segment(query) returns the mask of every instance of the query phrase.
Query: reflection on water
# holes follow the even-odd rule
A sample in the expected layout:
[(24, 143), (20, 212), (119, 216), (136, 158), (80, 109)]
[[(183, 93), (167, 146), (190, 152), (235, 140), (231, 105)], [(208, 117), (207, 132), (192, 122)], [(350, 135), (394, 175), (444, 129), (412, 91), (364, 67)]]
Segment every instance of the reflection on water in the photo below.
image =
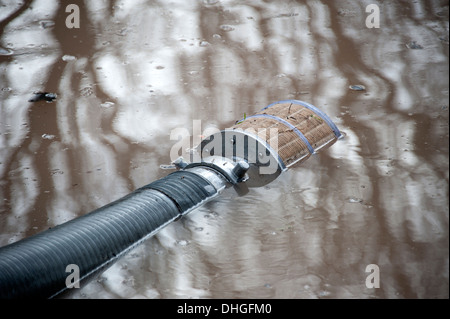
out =
[[(223, 128), (277, 100), (302, 99), (324, 110), (347, 136), (334, 146), (288, 172), (266, 187), (252, 189), (248, 195), (239, 198), (230, 188), (220, 197), (172, 224), (118, 261), (98, 279), (73, 294), (80, 298), (448, 298), (449, 259), (448, 236), (449, 127), (448, 118), (448, 1), (428, 1), (380, 3), (380, 29), (365, 28), (367, 2), (334, 1), (330, 4), (317, 1), (186, 1), (80, 2), (80, 29), (67, 29), (65, 7), (36, 0), (22, 3), (4, 2), (0, 14), (0, 245), (5, 245), (82, 215), (169, 173), (159, 167), (170, 162), (170, 131), (181, 126), (192, 131), (193, 120), (201, 120), (203, 125)], [(366, 268), (371, 263), (380, 267), (380, 288), (366, 288)], [(36, 91), (58, 93), (55, 102), (27, 102)], [(349, 90), (349, 85), (364, 85), (364, 91)], [(422, 47), (414, 49), (412, 41)]]

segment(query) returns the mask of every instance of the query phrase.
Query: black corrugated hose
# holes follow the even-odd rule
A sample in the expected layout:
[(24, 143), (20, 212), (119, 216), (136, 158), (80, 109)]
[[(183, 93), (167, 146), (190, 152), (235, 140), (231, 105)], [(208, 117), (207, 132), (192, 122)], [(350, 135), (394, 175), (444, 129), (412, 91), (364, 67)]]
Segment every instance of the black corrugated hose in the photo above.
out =
[(143, 187), (120, 199), (85, 215), (32, 236), (0, 248), (0, 298), (52, 298), (68, 291), (69, 286), (66, 282), (70, 273), (66, 272), (66, 267), (73, 264), (79, 267), (79, 281), (85, 283), (103, 271), (122, 255), (165, 226), (218, 194), (217, 186), (203, 176), (190, 171), (177, 171), (163, 178)]

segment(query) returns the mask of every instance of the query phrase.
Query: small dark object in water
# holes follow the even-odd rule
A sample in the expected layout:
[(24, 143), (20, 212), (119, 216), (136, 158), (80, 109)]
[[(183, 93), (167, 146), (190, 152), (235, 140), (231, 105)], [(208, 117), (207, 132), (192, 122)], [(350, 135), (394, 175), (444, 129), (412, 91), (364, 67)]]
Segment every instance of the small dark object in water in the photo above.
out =
[(41, 23), (40, 24), (43, 29), (45, 29), (53, 27), (55, 24), (55, 22), (50, 20), (43, 20), (39, 22)]
[(410, 49), (422, 49), (424, 48), (420, 45), (415, 42), (417, 41), (411, 41), (410, 43), (406, 44), (406, 47)]
[(43, 92), (34, 92), (34, 96), (30, 99), (29, 98), (28, 102), (36, 102), (44, 100), (49, 103), (53, 102), (57, 97), (57, 94), (55, 93)]

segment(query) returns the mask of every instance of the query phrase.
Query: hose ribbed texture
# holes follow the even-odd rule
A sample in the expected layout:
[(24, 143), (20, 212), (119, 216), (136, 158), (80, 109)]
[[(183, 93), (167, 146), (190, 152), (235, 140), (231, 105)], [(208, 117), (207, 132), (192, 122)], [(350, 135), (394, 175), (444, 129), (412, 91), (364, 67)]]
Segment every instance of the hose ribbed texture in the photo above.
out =
[(79, 267), (81, 284), (107, 268), (119, 257), (175, 219), (195, 208), (203, 202), (217, 194), (217, 190), (203, 177), (187, 171), (177, 171), (93, 212), (12, 244), (0, 248), (0, 298), (24, 298), (35, 297), (48, 298), (56, 296), (67, 290), (66, 279), (71, 273), (66, 271), (67, 265), (74, 264)]

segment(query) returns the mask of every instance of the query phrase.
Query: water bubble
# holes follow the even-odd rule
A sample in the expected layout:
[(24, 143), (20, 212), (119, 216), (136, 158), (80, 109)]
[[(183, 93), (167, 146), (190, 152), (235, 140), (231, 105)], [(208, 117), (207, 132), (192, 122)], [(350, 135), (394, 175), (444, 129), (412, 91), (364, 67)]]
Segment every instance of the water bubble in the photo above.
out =
[(201, 41), (199, 44), (200, 47), (206, 47), (210, 45), (211, 44), (207, 41)]
[(348, 202), (353, 203), (361, 203), (363, 200), (359, 198), (354, 197), (350, 197), (348, 200)]
[(107, 101), (105, 102), (100, 104), (101, 106), (101, 107), (105, 108), (109, 108), (115, 105), (115, 103), (113, 102)]
[(363, 85), (357, 84), (359, 85), (351, 85), (348, 87), (352, 90), (357, 91), (365, 91), (365, 89), (366, 89), (364, 85)]
[(219, 28), (224, 31), (227, 32), (233, 31), (235, 29), (234, 27), (230, 25), (227, 25), (223, 24), (225, 25), (220, 25), (220, 27)]
[(177, 245), (182, 246), (186, 246), (190, 243), (186, 240), (178, 240), (176, 243)]
[(55, 135), (48, 134), (44, 134), (41, 136), (44, 140), (45, 139), (51, 140), (55, 138)]
[(76, 57), (71, 55), (64, 55), (62, 58), (63, 61), (68, 62), (68, 61), (72, 61), (76, 60)]

